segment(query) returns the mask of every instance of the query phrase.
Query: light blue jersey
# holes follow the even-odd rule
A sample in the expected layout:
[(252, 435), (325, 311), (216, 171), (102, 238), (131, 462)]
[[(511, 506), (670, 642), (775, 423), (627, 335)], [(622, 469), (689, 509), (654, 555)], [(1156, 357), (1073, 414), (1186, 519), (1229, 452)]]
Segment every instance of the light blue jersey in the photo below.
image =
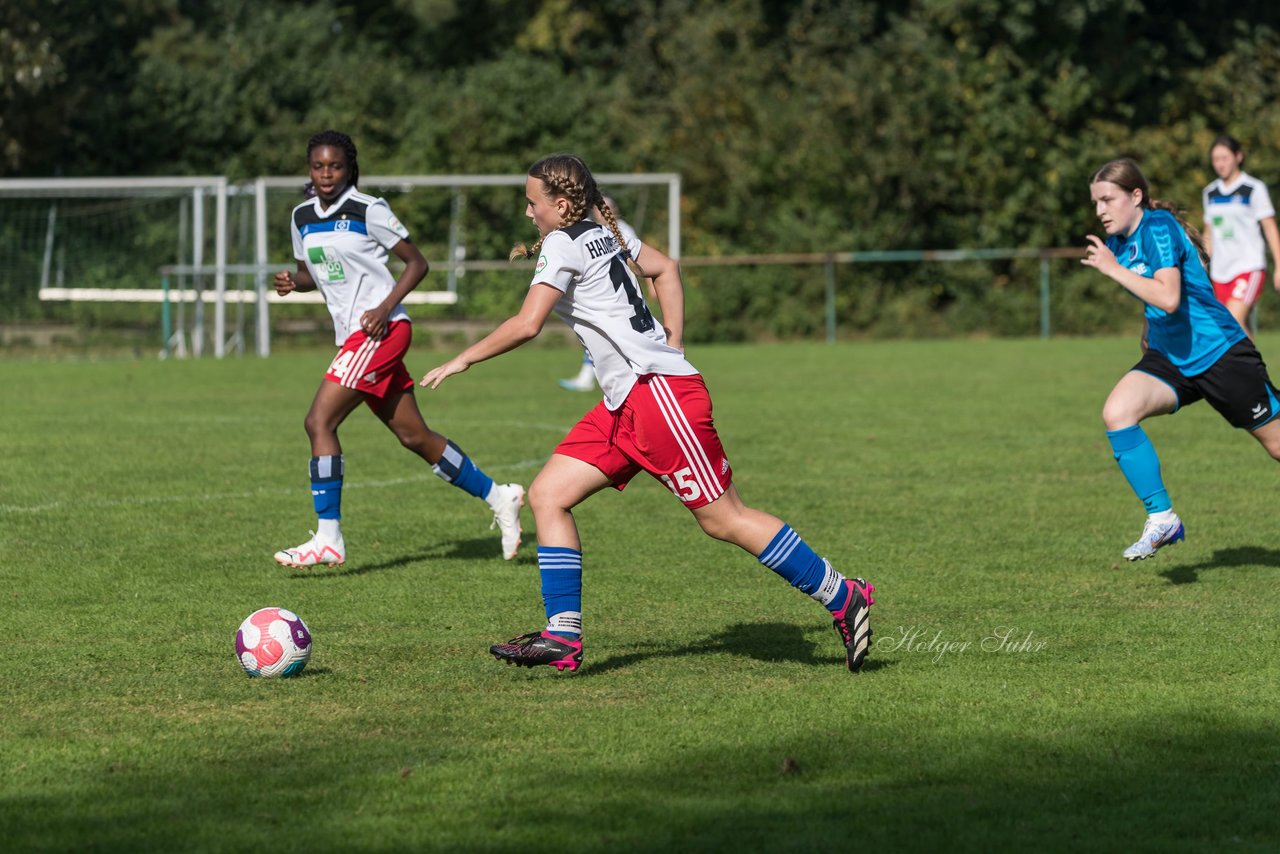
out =
[(1181, 297), (1178, 309), (1171, 313), (1144, 303), (1148, 329), (1148, 347), (1166, 356), (1184, 376), (1195, 376), (1207, 370), (1232, 346), (1246, 337), (1243, 328), (1216, 298), (1210, 281), (1195, 247), (1176, 218), (1167, 210), (1147, 209), (1136, 230), (1128, 237), (1116, 235), (1107, 239), (1106, 244), (1122, 266), (1147, 278), (1153, 278), (1158, 269), (1177, 268), (1181, 275)]

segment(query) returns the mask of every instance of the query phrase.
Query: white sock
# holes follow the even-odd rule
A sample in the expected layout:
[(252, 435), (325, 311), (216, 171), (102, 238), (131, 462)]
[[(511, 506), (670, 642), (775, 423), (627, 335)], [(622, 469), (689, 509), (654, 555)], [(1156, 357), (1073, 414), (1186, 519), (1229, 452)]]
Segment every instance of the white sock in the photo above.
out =
[(330, 542), (341, 539), (340, 522), (336, 519), (317, 519), (317, 536)]
[(1172, 524), (1178, 517), (1171, 508), (1168, 510), (1149, 514), (1148, 519), (1159, 524)]
[(484, 498), (485, 501), (493, 511), (497, 512), (500, 507), (507, 502), (505, 492), (502, 488), (506, 484), (500, 484), (495, 481), (490, 489)]

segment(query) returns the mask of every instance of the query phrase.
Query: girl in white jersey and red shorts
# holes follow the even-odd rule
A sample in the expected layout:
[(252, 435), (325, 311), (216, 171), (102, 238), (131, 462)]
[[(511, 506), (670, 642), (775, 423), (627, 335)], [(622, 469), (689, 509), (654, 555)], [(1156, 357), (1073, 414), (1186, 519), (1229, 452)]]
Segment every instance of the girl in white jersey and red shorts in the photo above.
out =
[[(444, 379), (534, 339), (552, 311), (569, 324), (591, 356), (604, 398), (573, 427), (530, 486), (529, 498), (535, 518), (546, 627), (490, 647), (496, 658), (522, 666), (547, 665), (574, 671), (582, 664), (581, 545), (572, 509), (586, 498), (610, 486), (620, 491), (641, 470), (662, 481), (689, 509), (707, 535), (738, 545), (828, 609), (845, 650), (847, 668), (856, 672), (863, 666), (871, 634), (868, 617), (873, 587), (860, 578), (845, 578), (780, 519), (744, 505), (732, 482), (732, 470), (714, 426), (711, 400), (701, 376), (682, 354), (683, 288), (677, 262), (658, 251), (624, 236), (585, 163), (575, 155), (562, 154), (545, 157), (530, 168), (526, 184), (526, 211), (541, 236), (531, 250), (519, 245), (512, 256), (536, 258), (532, 281), (521, 310), (476, 344), (424, 376), (420, 384), (436, 389)], [(629, 264), (653, 281), (664, 323), (656, 324)], [(598, 225), (587, 217), (595, 206), (606, 222)]]
[[(403, 361), (412, 337), (412, 326), (400, 301), (421, 282), (429, 265), (384, 200), (359, 193), (357, 151), (349, 136), (332, 130), (313, 135), (306, 148), (311, 180), (307, 200), (292, 210), (290, 225), (297, 270), (277, 272), (273, 282), (278, 295), (320, 289), (333, 319), (338, 350), (316, 393), (304, 424), (311, 443), (310, 477), (317, 527), (310, 541), (274, 553), (277, 563), (296, 568), (343, 564), (347, 556), (340, 524), (344, 461), (336, 430), (348, 415), (364, 402), (407, 448), (425, 460), (443, 480), (486, 502), (494, 513), (494, 524), (500, 528), (504, 558), (513, 559), (520, 543), (519, 511), (524, 489), (517, 484), (495, 484), (459, 447), (426, 425), (414, 398), (414, 383)], [(395, 279), (385, 265), (390, 250), (406, 265)]]
[(1273, 283), (1280, 291), (1280, 232), (1277, 228), (1274, 208), (1265, 183), (1242, 171), (1245, 155), (1239, 142), (1228, 134), (1215, 138), (1210, 150), (1211, 164), (1218, 177), (1203, 189), (1202, 199), (1206, 227), (1203, 235), (1205, 248), (1210, 257), (1209, 272), (1216, 297), (1249, 332), (1248, 315), (1261, 293), (1266, 270), (1264, 238), (1274, 262)]

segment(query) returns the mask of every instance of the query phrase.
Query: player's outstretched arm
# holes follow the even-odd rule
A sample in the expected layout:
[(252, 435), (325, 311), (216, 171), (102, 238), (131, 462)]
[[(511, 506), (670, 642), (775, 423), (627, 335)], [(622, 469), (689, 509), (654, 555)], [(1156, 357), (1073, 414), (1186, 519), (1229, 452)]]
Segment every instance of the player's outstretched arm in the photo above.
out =
[(538, 283), (531, 286), (519, 313), (506, 320), (484, 338), (469, 347), (460, 354), (447, 362), (427, 372), (420, 382), (421, 386), (435, 389), (449, 376), (465, 371), (472, 365), (489, 359), (514, 349), (538, 335), (561, 294), (559, 290), (549, 285)]

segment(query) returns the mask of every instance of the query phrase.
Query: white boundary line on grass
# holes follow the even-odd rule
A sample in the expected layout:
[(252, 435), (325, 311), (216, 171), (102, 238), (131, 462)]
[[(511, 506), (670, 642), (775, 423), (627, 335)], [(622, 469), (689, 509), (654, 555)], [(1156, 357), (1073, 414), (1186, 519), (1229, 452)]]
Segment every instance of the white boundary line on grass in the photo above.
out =
[[(0, 514), (29, 514), (74, 509), (100, 509), (172, 503), (204, 503), (229, 500), (244, 500), (276, 495), (285, 496), (295, 495), (302, 491), (300, 487), (281, 487), (231, 493), (209, 493), (198, 495), (160, 496), (146, 496), (118, 499), (56, 501), (35, 505), (20, 505), (0, 504)], [(435, 476), (423, 474), (412, 477), (370, 481), (349, 481), (344, 483), (344, 489), (384, 488), (419, 482), (430, 482)], [(494, 467), (494, 471), (511, 470), (523, 470), (543, 466), (547, 459), (537, 458)]]

